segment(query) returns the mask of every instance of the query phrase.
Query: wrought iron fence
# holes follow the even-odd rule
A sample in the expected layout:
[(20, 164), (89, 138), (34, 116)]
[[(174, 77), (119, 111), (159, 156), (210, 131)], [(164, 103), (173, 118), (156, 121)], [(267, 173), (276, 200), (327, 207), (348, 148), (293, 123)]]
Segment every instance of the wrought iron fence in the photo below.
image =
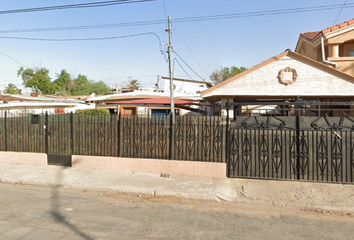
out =
[(150, 115), (146, 116), (136, 115), (126, 116), (122, 115), (87, 115), (65, 114), (55, 115), (11, 114), (5, 113), (0, 119), (0, 151), (39, 152), (43, 152), (52, 155), (78, 155), (109, 156), (133, 158), (146, 158), (214, 162), (225, 162), (226, 123), (223, 118), (212, 116), (177, 116), (174, 124), (172, 124), (170, 116), (158, 116)]
[(29, 114), (10, 114), (6, 112), (0, 115), (0, 151), (7, 151), (30, 152), (45, 152), (45, 132), (43, 128), (44, 124), (44, 119), (37, 118), (37, 115)]
[(229, 176), (234, 177), (277, 179), (293, 179), (309, 181), (354, 183), (354, 119), (348, 116), (346, 117), (276, 117), (272, 116), (264, 117), (244, 117), (240, 116), (230, 124), (229, 141)]

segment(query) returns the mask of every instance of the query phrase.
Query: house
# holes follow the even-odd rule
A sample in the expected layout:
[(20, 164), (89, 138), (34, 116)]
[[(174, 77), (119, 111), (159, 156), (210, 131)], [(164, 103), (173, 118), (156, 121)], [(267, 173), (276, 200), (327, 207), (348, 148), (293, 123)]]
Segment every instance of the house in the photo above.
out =
[[(209, 88), (213, 85), (209, 82), (201, 81), (189, 80), (187, 79), (173, 78), (174, 92), (175, 96), (188, 95), (196, 95)], [(166, 77), (160, 77), (165, 80), (164, 89), (165, 94), (170, 92), (170, 78)]]
[(32, 96), (16, 95), (2, 94), (0, 97), (0, 112), (5, 111), (12, 113), (33, 113), (38, 114), (46, 112), (50, 114), (54, 113), (59, 114), (74, 112), (80, 109), (91, 109), (96, 107), (92, 104), (87, 104), (81, 100), (60, 98), (52, 96), (41, 96), (43, 95)]
[[(208, 101), (212, 103), (213, 110), (217, 109), (217, 103), (221, 101), (221, 115), (227, 115), (226, 109), (226, 101), (232, 102), (237, 106), (229, 110), (230, 115), (241, 115), (252, 107), (263, 105), (269, 105), (273, 107), (282, 106), (286, 105), (291, 106), (296, 102), (302, 101), (306, 106), (308, 114), (312, 113), (311, 108), (315, 108), (318, 110), (317, 102), (326, 102), (326, 108), (330, 107), (333, 108), (332, 115), (349, 114), (353, 113), (354, 109), (349, 102), (354, 101), (354, 77), (325, 64), (294, 52), (288, 50), (263, 62), (212, 87), (202, 92), (201, 96)], [(342, 110), (336, 110), (340, 102), (346, 103)], [(329, 106), (332, 104), (337, 106)]]
[(295, 51), (300, 54), (320, 62), (337, 69), (354, 77), (354, 19), (336, 25), (319, 31), (301, 33), (296, 46)]
[[(156, 89), (150, 88), (140, 88), (131, 92), (121, 93), (88, 98), (87, 101), (91, 102), (96, 104), (97, 108), (102, 108), (109, 109), (112, 114), (120, 113), (124, 115), (168, 115), (170, 111), (170, 103), (169, 78), (161, 77), (165, 80), (164, 87), (165, 91), (156, 91)], [(211, 83), (182, 79), (174, 79), (174, 87), (175, 85), (174, 97), (175, 107), (177, 115), (197, 115), (204, 114), (202, 115), (210, 114), (210, 106), (204, 99), (200, 97), (200, 92), (212, 86)]]

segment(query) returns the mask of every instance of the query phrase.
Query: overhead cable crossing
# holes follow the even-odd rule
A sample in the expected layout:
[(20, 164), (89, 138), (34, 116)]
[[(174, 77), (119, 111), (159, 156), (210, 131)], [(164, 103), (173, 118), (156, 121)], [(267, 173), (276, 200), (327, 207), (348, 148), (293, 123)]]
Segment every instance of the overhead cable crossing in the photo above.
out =
[[(213, 15), (196, 17), (178, 18), (174, 19), (174, 23), (192, 22), (201, 21), (216, 20), (238, 18), (263, 16), (284, 14), (299, 13), (309, 12), (330, 10), (348, 8), (354, 8), (354, 3), (346, 3), (344, 7), (343, 4), (326, 5), (303, 8), (284, 9), (264, 11), (250, 12), (230, 14)], [(86, 30), (89, 29), (111, 28), (141, 26), (148, 25), (165, 24), (167, 20), (151, 20), (147, 21), (131, 22), (121, 23), (117, 23), (94, 25), (86, 25), (76, 26), (58, 27), (38, 28), (24, 29), (0, 30), (0, 33), (14, 33), (31, 32), (54, 31)], [(153, 0), (144, 0), (147, 1), (155, 1)]]
[(42, 7), (28, 8), (22, 9), (4, 10), (0, 11), (0, 15), (9, 14), (27, 13), (32, 12), (52, 11), (54, 10), (75, 9), (86, 8), (101, 7), (114, 5), (125, 4), (136, 3), (145, 2), (156, 1), (154, 0), (113, 0), (111, 1), (105, 1), (86, 3), (76, 4), (62, 5), (50, 6), (46, 7)]

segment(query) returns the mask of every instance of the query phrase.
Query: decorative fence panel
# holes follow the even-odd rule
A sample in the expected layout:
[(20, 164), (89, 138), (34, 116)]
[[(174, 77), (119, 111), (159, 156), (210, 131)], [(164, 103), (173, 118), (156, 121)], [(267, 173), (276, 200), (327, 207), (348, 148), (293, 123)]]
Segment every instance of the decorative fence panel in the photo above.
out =
[(228, 168), (230, 177), (238, 177), (253, 178), (301, 180), (324, 182), (342, 182), (346, 183), (354, 181), (354, 163), (353, 159), (354, 149), (353, 133), (354, 127), (354, 120), (349, 117), (269, 117), (239, 117), (230, 125), (229, 140), (229, 159)]
[(174, 155), (176, 160), (185, 160), (211, 162), (225, 162), (226, 157), (225, 154), (226, 132), (226, 122), (221, 117), (209, 116), (182, 116), (176, 118), (176, 123), (174, 128), (175, 134), (174, 149), (175, 147)]
[(131, 115), (121, 117), (120, 124), (121, 133), (120, 138), (120, 154), (122, 157), (135, 158), (145, 158), (166, 159), (170, 159), (170, 118), (167, 116), (155, 115), (157, 116), (143, 116)]

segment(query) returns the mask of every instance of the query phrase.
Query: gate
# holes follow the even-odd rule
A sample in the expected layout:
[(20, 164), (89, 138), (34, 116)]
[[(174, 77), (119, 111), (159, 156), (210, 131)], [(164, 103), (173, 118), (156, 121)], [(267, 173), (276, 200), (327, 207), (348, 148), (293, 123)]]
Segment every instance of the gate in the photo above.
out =
[(349, 116), (341, 117), (329, 117), (325, 115), (321, 117), (293, 116), (238, 116), (229, 124), (228, 137), (228, 177), (271, 179), (298, 180), (324, 182), (354, 183), (354, 170), (354, 119)]
[(72, 137), (72, 121), (73, 115), (61, 114), (63, 115), (51, 115), (45, 114), (45, 145), (48, 161), (48, 165), (68, 166), (71, 167), (72, 165), (72, 150), (73, 146)]

